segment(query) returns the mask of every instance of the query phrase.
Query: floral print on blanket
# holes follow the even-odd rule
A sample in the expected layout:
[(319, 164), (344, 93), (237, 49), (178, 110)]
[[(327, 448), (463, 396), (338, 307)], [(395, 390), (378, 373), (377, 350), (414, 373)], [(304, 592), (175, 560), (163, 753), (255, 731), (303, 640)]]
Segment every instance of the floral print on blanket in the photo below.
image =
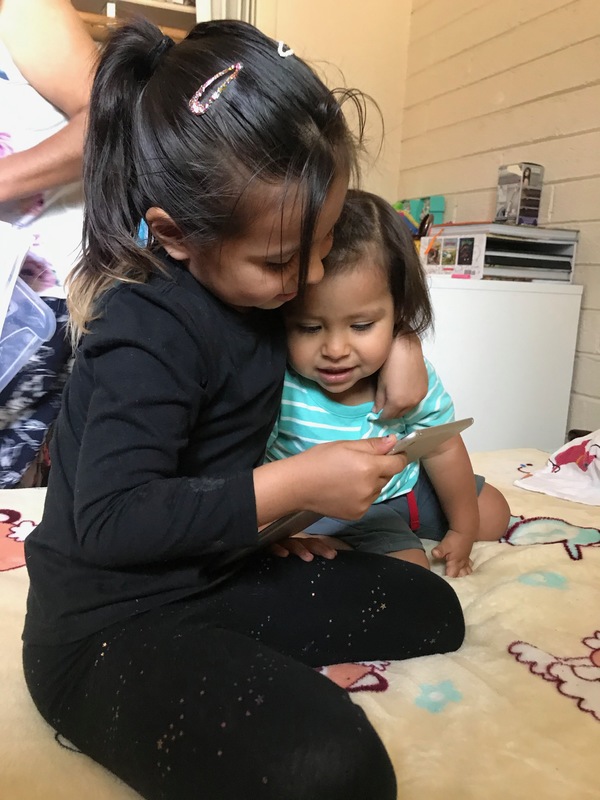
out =
[(600, 545), (600, 530), (596, 528), (579, 527), (559, 519), (543, 517), (525, 519), (521, 517), (517, 518), (511, 517), (512, 523), (502, 541), (514, 546), (541, 544), (562, 544), (566, 552), (571, 559), (577, 561), (583, 558), (583, 548), (590, 547), (596, 547)]
[(582, 642), (590, 651), (580, 656), (557, 656), (542, 650), (532, 644), (520, 641), (513, 642), (507, 649), (522, 664), (528, 665), (531, 673), (553, 683), (561, 694), (576, 701), (578, 709), (591, 714), (600, 723), (600, 630), (596, 630), (591, 637), (582, 638)]
[(564, 590), (567, 588), (568, 582), (564, 576), (558, 573), (550, 571), (539, 571), (522, 574), (517, 581), (526, 585), (544, 587), (553, 589)]
[(445, 680), (437, 684), (422, 684), (420, 687), (422, 693), (414, 700), (416, 705), (434, 714), (441, 713), (450, 702), (460, 702), (462, 699), (462, 695), (456, 688), (451, 680)]
[(390, 686), (384, 674), (390, 663), (389, 661), (376, 661), (368, 662), (350, 662), (322, 667), (317, 670), (323, 675), (327, 677), (339, 686), (350, 692), (368, 691), (373, 692), (383, 692)]
[(25, 566), (24, 541), (36, 526), (36, 522), (22, 519), (21, 513), (12, 509), (0, 509), (0, 572), (18, 568)]

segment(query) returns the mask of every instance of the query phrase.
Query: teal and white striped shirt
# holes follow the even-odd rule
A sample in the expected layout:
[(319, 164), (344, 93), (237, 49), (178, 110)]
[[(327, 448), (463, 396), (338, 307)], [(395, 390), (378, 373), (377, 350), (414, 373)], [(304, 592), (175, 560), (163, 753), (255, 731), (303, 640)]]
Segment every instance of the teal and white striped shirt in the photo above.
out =
[[(373, 402), (350, 406), (335, 402), (322, 392), (317, 384), (288, 369), (285, 378), (280, 413), (267, 445), (266, 461), (274, 461), (302, 452), (319, 443), (343, 440), (354, 440), (383, 436), (392, 433), (401, 438), (416, 430), (448, 422), (454, 420), (454, 406), (432, 365), (425, 360), (429, 380), (427, 394), (420, 404), (401, 418), (380, 420), (380, 415), (372, 412)], [(415, 486), (419, 473), (419, 463), (412, 463), (401, 473), (393, 477), (386, 485), (375, 502), (380, 502), (409, 492)]]

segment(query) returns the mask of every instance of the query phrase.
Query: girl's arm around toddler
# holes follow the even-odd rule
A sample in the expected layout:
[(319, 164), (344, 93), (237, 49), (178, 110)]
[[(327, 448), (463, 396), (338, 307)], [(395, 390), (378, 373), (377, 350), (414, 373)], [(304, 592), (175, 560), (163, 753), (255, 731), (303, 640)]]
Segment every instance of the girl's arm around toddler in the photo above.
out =
[(374, 411), (383, 410), (381, 417), (391, 419), (401, 417), (414, 408), (424, 399), (428, 390), (428, 374), (424, 359), (419, 337), (413, 333), (407, 333), (396, 336), (386, 362), (379, 373), (374, 406)]

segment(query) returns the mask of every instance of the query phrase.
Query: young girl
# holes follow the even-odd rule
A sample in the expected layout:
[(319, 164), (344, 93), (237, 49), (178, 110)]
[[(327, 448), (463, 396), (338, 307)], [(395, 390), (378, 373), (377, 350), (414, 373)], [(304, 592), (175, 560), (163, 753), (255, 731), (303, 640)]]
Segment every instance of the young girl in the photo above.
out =
[[(402, 330), (424, 331), (431, 322), (432, 314), (424, 277), (408, 230), (394, 209), (375, 195), (351, 190), (334, 233), (334, 247), (327, 258), (325, 278), (287, 306), (288, 359), (293, 371), (286, 378), (280, 415), (268, 446), (267, 459), (274, 460), (307, 451), (319, 442), (381, 436), (392, 433), (402, 437), (416, 430), (453, 420), (453, 404), (431, 364), (427, 364), (429, 383), (426, 396), (418, 406), (397, 420), (382, 419), (372, 411), (376, 375), (387, 358), (395, 336)], [(470, 552), (475, 540), (497, 540), (506, 532), (510, 509), (501, 493), (474, 474), (461, 437), (457, 435), (422, 460), (423, 472), (416, 462), (390, 480), (367, 513), (357, 522), (329, 519), (318, 521), (306, 533), (334, 536), (329, 545), (388, 555), (429, 567), (420, 537), (441, 541), (432, 554), (445, 561), (446, 573), (450, 578), (471, 573)]]
[[(356, 149), (337, 100), (300, 59), (250, 26), (233, 22), (200, 23), (179, 46), (141, 20), (116, 32), (104, 51), (94, 84), (84, 166), (86, 209), (84, 257), (69, 286), (73, 328), (81, 340), (52, 443), (52, 468), (43, 519), (25, 546), (31, 583), (24, 637), (24, 669), (29, 690), (42, 716), (80, 750), (115, 773), (148, 800), (259, 800), (391, 800), (396, 797), (395, 775), (384, 747), (363, 713), (342, 690), (313, 670), (315, 666), (349, 660), (398, 659), (458, 648), (465, 628), (456, 595), (443, 579), (410, 564), (355, 552), (310, 562), (258, 553), (224, 581), (211, 569), (216, 558), (257, 543), (257, 527), (300, 508), (345, 518), (361, 517), (386, 482), (406, 465), (404, 457), (387, 455), (395, 439), (327, 444), (285, 461), (262, 465), (267, 439), (278, 413), (286, 359), (285, 333), (278, 308), (323, 276), (322, 260), (331, 247), (331, 232), (342, 208)], [(145, 218), (151, 238), (143, 247), (137, 232)], [(362, 622), (366, 605), (378, 610)], [(310, 553), (329, 551), (315, 542)]]

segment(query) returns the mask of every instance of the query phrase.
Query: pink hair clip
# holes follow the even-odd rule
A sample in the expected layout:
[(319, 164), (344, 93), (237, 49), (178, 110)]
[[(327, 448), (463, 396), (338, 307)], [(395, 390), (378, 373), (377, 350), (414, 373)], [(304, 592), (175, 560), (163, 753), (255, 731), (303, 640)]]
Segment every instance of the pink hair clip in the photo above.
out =
[[(235, 79), (243, 68), (242, 63), (238, 62), (214, 75), (202, 85), (189, 101), (188, 105), (192, 113), (196, 115), (201, 115), (205, 113), (212, 104), (216, 101), (227, 86)], [(203, 103), (199, 101), (206, 93), (207, 89), (224, 75), (228, 76), (210, 95)]]

